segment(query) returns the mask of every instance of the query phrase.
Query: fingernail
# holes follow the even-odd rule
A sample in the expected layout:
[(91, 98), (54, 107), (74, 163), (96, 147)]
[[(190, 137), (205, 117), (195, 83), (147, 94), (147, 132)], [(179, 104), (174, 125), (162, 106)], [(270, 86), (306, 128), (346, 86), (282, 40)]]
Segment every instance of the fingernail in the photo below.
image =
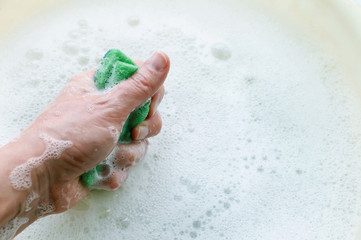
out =
[(158, 101), (155, 105), (153, 113), (153, 116), (157, 111), (158, 107), (160, 103), (160, 101)]
[(138, 130), (139, 128), (137, 136), (135, 140), (141, 140), (146, 138), (149, 132), (149, 131), (148, 127), (144, 126), (138, 126)]
[(165, 54), (166, 53), (164, 53), (160, 51), (155, 51), (149, 60), (149, 65), (151, 69), (157, 72), (159, 72), (163, 71), (166, 66), (168, 61), (167, 62), (167, 58)]

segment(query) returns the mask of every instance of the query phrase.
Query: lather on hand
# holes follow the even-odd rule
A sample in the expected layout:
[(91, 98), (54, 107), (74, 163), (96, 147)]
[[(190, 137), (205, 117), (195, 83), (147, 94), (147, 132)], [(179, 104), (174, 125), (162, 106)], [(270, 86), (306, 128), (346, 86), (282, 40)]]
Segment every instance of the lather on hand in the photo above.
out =
[[(144, 64), (136, 62), (140, 67), (138, 71), (127, 80), (120, 83), (109, 91), (104, 93), (99, 93), (93, 81), (94, 70), (76, 75), (71, 79), (58, 96), (30, 126), (22, 132), (17, 140), (9, 143), (0, 149), (0, 224), (0, 232), (15, 223), (22, 223), (13, 232), (8, 231), (9, 236), (17, 234), (30, 224), (40, 217), (50, 214), (63, 212), (77, 204), (88, 193), (89, 188), (84, 185), (80, 179), (81, 175), (94, 167), (107, 157), (116, 146), (115, 163), (119, 168), (105, 181), (99, 182), (97, 187), (108, 189), (116, 189), (125, 180), (128, 168), (143, 157), (148, 144), (146, 138), (156, 135), (161, 129), (161, 119), (159, 114), (156, 110), (164, 94), (163, 84), (169, 71), (169, 58), (162, 52), (156, 52)], [(132, 129), (133, 142), (126, 144), (117, 144), (121, 130), (129, 114), (149, 99), (151, 99), (150, 109), (147, 119), (139, 125)], [(15, 176), (19, 176), (17, 183)]]

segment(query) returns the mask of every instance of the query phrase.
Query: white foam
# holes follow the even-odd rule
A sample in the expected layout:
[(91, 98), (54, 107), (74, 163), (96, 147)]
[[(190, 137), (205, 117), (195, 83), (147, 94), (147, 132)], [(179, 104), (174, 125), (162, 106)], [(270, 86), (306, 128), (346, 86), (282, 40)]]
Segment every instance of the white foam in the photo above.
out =
[(216, 43), (212, 45), (211, 49), (213, 56), (221, 60), (226, 60), (230, 58), (231, 56), (231, 51), (227, 45), (223, 43)]
[[(165, 85), (167, 94), (159, 107), (163, 120), (163, 127), (160, 135), (152, 139), (147, 155), (130, 173), (127, 182), (116, 192), (92, 192), (80, 208), (84, 209), (45, 218), (29, 227), (18, 239), (45, 239), (60, 235), (62, 239), (240, 239), (276, 239), (283, 240), (326, 239), (345, 240), (354, 239), (361, 213), (360, 153), (359, 104), (357, 96), (346, 80), (350, 78), (332, 51), (320, 49), (326, 42), (337, 48), (341, 42), (329, 38), (323, 42), (318, 42), (299, 29), (295, 19), (283, 19), (281, 14), (271, 12), (267, 1), (199, 0), (115, 1), (86, 1), (78, 0), (41, 16), (0, 51), (0, 101), (0, 143), (5, 144), (8, 139), (26, 127), (56, 95), (72, 75), (82, 70), (94, 68), (109, 48), (119, 48), (132, 58), (145, 60), (154, 50), (161, 49), (170, 55), (171, 71)], [(309, 16), (307, 6), (319, 1), (297, 1), (298, 11), (288, 11)], [(38, 59), (29, 59), (26, 53), (32, 49), (39, 49), (44, 54)], [(276, 6), (280, 12), (284, 5), (278, 0)], [(138, 20), (129, 22), (129, 16), (138, 16)], [(250, 2), (259, 3), (264, 9), (255, 7)], [(97, 109), (89, 105), (89, 111), (96, 113)], [(330, 33), (330, 28), (316, 33)], [(114, 172), (110, 171), (104, 177), (109, 177)], [(115, 168), (109, 160), (109, 169)], [(343, 48), (358, 47), (350, 45)]]
[(15, 235), (21, 226), (29, 221), (29, 219), (24, 217), (17, 217), (11, 220), (2, 227), (0, 227), (0, 240), (8, 240), (13, 239)]
[(55, 211), (55, 206), (52, 202), (49, 202), (45, 203), (40, 203), (38, 207), (37, 208), (37, 217), (40, 218), (45, 216)]
[(39, 198), (40, 197), (36, 192), (32, 191), (31, 192), (31, 193), (27, 196), (25, 204), (25, 212), (26, 212), (30, 211), (33, 207), (29, 205), (34, 201), (34, 200)]
[(31, 174), (33, 169), (39, 166), (46, 161), (55, 159), (59, 159), (64, 150), (73, 146), (72, 142), (70, 141), (57, 140), (52, 138), (42, 133), (39, 137), (44, 141), (46, 147), (44, 153), (40, 156), (31, 158), (26, 162), (20, 165), (13, 169), (9, 177), (9, 178), (14, 189), (19, 190), (25, 190), (31, 187), (32, 183)]
[(140, 21), (138, 16), (132, 16), (128, 17), (127, 21), (129, 25), (134, 27), (138, 25)]
[(119, 130), (115, 127), (113, 126), (112, 126), (108, 127), (108, 128), (110, 132), (110, 134), (114, 141), (114, 143), (117, 143), (119, 138), (120, 134)]

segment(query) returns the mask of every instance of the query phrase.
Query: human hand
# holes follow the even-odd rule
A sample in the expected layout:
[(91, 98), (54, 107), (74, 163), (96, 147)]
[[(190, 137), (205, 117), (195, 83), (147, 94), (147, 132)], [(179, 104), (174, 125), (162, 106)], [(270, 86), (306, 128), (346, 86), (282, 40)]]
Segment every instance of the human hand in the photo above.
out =
[[(104, 189), (116, 189), (125, 179), (128, 173), (128, 168), (141, 159), (145, 154), (148, 143), (147, 138), (159, 133), (161, 126), (161, 119), (159, 114), (156, 110), (164, 94), (163, 83), (169, 71), (169, 59), (164, 53), (158, 52), (143, 64), (137, 63), (142, 66), (131, 78), (119, 84), (108, 92), (98, 92), (95, 87), (93, 81), (94, 70), (76, 75), (71, 79), (58, 96), (32, 124), (21, 135), (18, 141), (9, 144), (2, 150), (9, 152), (17, 151), (25, 146), (28, 152), (19, 155), (9, 166), (13, 166), (10, 176), (11, 185), (18, 192), (23, 192), (27, 197), (31, 196), (35, 197), (30, 202), (21, 204), (19, 217), (24, 215), (30, 218), (29, 224), (38, 217), (53, 213), (62, 212), (74, 206), (88, 193), (89, 189), (81, 183), (80, 176), (104, 160), (116, 146), (115, 157), (109, 166), (114, 171), (104, 174), (109, 176), (96, 185)], [(152, 98), (150, 109), (147, 119), (141, 124), (133, 129), (132, 136), (135, 141), (129, 144), (117, 144), (121, 129), (129, 114), (137, 107), (149, 99)], [(26, 208), (30, 209), (27, 213)]]
[[(157, 135), (160, 131), (162, 126), (162, 121), (159, 112), (157, 112), (157, 108), (164, 96), (164, 86), (163, 85), (151, 99), (151, 103), (149, 107), (149, 112), (146, 120), (132, 130), (132, 137), (134, 141), (130, 143), (118, 143), (116, 147), (106, 160), (101, 163), (101, 169), (102, 179), (91, 186), (98, 189), (111, 190), (117, 189), (126, 179), (129, 172), (129, 168), (133, 166), (141, 160), (147, 152), (148, 142), (147, 138)], [(138, 66), (145, 64), (141, 61), (135, 61)]]

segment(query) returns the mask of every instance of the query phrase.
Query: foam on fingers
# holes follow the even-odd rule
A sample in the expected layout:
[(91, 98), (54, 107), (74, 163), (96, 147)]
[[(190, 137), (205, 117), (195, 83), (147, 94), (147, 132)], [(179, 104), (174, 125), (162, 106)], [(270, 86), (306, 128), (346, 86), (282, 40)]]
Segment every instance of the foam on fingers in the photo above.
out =
[[(174, 239), (260, 239), (294, 240), (317, 239), (353, 240), (360, 220), (361, 205), (360, 162), (360, 104), (353, 87), (347, 83), (349, 77), (332, 50), (327, 49), (327, 43), (334, 48), (351, 49), (358, 46), (339, 45), (342, 41), (330, 37), (319, 42), (295, 25), (297, 14), (304, 14), (316, 22), (317, 35), (332, 33), (332, 29), (324, 29), (316, 21), (326, 22), (335, 17), (335, 23), (344, 23), (338, 9), (328, 15), (318, 18), (308, 11), (313, 3), (324, 3), (330, 11), (333, 6), (326, 1), (297, 1), (288, 10), (293, 16), (285, 20), (278, 11), (273, 13), (267, 0), (242, 1), (234, 0), (115, 1), (78, 1), (45, 14), (36, 22), (0, 51), (0, 82), (4, 83), (0, 89), (0, 96), (6, 96), (0, 103), (0, 142), (4, 144), (13, 136), (28, 125), (75, 73), (99, 66), (103, 53), (112, 48), (119, 48), (135, 59), (145, 59), (156, 49), (164, 49), (172, 60), (172, 69), (165, 84), (166, 90), (164, 99), (159, 107), (164, 126), (159, 136), (151, 140), (151, 146), (144, 160), (134, 167), (125, 184), (114, 192), (92, 192), (84, 201), (80, 211), (71, 210), (66, 213), (45, 218), (26, 229), (17, 239), (48, 239), (58, 235), (65, 239)], [(115, 168), (109, 160), (102, 175), (109, 177)], [(271, 3), (281, 12), (288, 1), (276, 1)], [(346, 38), (350, 28), (343, 26)], [(96, 112), (93, 106), (89, 106), (89, 112)], [(329, 24), (338, 29), (338, 24)]]

